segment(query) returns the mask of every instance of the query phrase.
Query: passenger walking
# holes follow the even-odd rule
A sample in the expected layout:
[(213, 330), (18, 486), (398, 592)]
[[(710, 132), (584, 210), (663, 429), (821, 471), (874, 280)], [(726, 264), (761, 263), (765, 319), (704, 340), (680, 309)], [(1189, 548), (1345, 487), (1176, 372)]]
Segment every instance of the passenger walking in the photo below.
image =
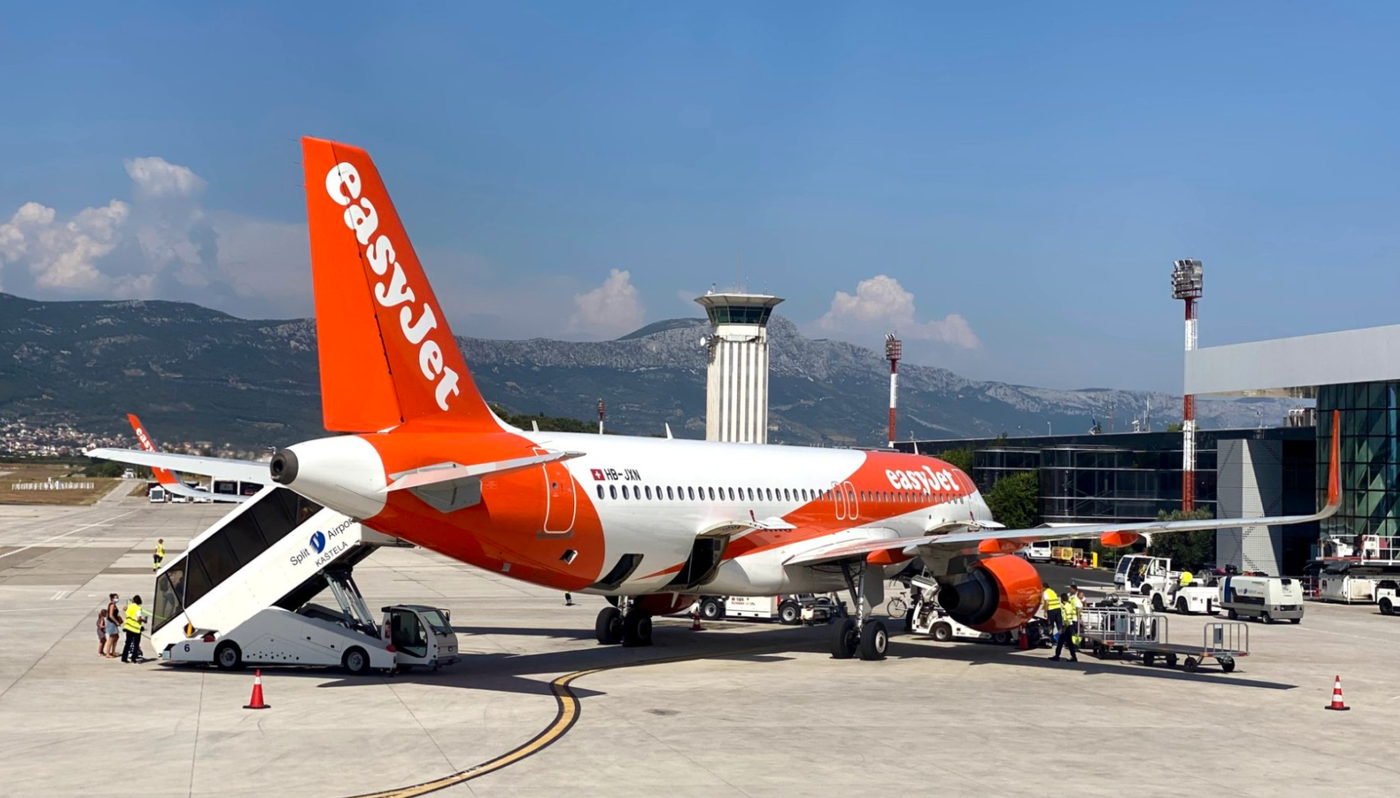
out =
[(153, 572), (157, 571), (162, 563), (165, 556), (165, 550), (163, 544), (163, 538), (157, 540), (158, 542), (153, 557)]
[(1071, 662), (1077, 662), (1077, 646), (1074, 638), (1079, 634), (1079, 614), (1083, 605), (1081, 592), (1072, 587), (1066, 591), (1066, 598), (1062, 605), (1062, 612), (1065, 626), (1058, 639), (1055, 652), (1051, 659), (1057, 661), (1061, 660), (1061, 652), (1067, 643)]
[(1057, 634), (1063, 630), (1063, 617), (1061, 609), (1061, 600), (1052, 588), (1046, 586), (1043, 592), (1043, 600), (1046, 611), (1046, 616), (1053, 633)]
[(119, 621), (121, 617), (121, 611), (118, 605), (119, 594), (111, 592), (105, 612), (106, 654), (107, 658), (117, 658), (116, 649), (120, 632)]
[(142, 661), (140, 646), (140, 640), (144, 619), (144, 615), (141, 608), (142, 598), (138, 595), (133, 597), (126, 607), (125, 616), (122, 628), (125, 633), (125, 644), (121, 658), (123, 663), (134, 662), (138, 663)]

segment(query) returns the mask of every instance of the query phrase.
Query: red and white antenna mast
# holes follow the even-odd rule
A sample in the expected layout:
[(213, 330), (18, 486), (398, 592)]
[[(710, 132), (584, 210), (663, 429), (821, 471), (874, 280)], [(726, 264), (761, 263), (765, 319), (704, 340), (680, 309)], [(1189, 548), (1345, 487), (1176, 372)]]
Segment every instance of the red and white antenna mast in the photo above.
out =
[[(1196, 303), (1203, 295), (1203, 267), (1201, 261), (1193, 259), (1175, 260), (1172, 277), (1173, 295), (1175, 299), (1183, 300), (1185, 304), (1185, 351), (1189, 353), (1197, 348), (1197, 316)], [(1195, 396), (1187, 394), (1183, 398), (1183, 480), (1182, 511), (1195, 510), (1195, 491), (1194, 476), (1196, 460), (1196, 445)]]
[(888, 444), (890, 448), (894, 448), (896, 439), (897, 379), (897, 366), (902, 354), (902, 342), (892, 334), (887, 334), (885, 344), (885, 355), (890, 364), (890, 390), (888, 436)]

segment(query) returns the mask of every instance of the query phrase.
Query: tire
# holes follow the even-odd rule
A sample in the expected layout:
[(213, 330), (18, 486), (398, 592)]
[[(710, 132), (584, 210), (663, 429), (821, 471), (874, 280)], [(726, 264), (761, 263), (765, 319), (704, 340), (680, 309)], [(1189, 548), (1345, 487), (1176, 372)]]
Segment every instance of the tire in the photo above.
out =
[(1176, 654), (1168, 653), (1165, 658), (1165, 663), (1168, 668), (1175, 668), (1178, 663), (1178, 658)]
[(953, 638), (953, 632), (950, 624), (943, 622), (939, 622), (934, 624), (930, 631), (931, 636), (935, 641), (942, 642), (950, 642)]
[(1183, 670), (1188, 673), (1193, 673), (1197, 671), (1200, 663), (1198, 659), (1194, 657), (1186, 657), (1186, 658), (1183, 664)]
[(1239, 616), (1235, 609), (1231, 608), (1227, 610), (1227, 615), (1228, 619), (1233, 621), (1238, 620)]
[(1269, 613), (1266, 612), (1261, 614), (1260, 619), (1263, 623), (1268, 624), (1273, 624), (1274, 620)]
[(1386, 615), (1391, 615), (1395, 614), (1395, 608), (1391, 598), (1387, 596), (1382, 598), (1378, 603), (1381, 614)]
[(850, 659), (855, 655), (859, 647), (860, 639), (857, 633), (855, 621), (849, 618), (843, 618), (840, 623), (835, 625), (831, 640), (831, 649), (832, 657), (836, 659)]
[(1217, 657), (1218, 661), (1224, 673), (1231, 673), (1235, 670), (1236, 664), (1235, 660), (1231, 657)]
[(1151, 598), (1151, 606), (1153, 611), (1160, 613), (1166, 610), (1165, 601), (1160, 593), (1154, 593)]
[(997, 632), (992, 634), (992, 642), (997, 645), (1009, 645), (1014, 641), (1010, 632)]
[(785, 602), (779, 608), (779, 622), (785, 625), (798, 625), (801, 621), (801, 609), (797, 604), (790, 602)]
[(1293, 618), (1288, 620), (1291, 622), (1289, 623), (1294, 624), (1300, 624), (1301, 620), (1301, 618)]
[(1152, 666), (1155, 662), (1156, 658), (1155, 654), (1149, 652), (1145, 652), (1142, 657), (1142, 662), (1144, 666)]
[(702, 619), (710, 621), (715, 621), (721, 619), (724, 615), (724, 605), (718, 598), (712, 597), (705, 597), (701, 602), (699, 610)]
[(883, 660), (886, 656), (888, 641), (888, 634), (884, 622), (877, 620), (867, 622), (862, 630), (859, 649), (861, 660), (872, 661)]
[(616, 645), (622, 643), (622, 613), (615, 607), (609, 606), (600, 610), (595, 623), (595, 634), (599, 645)]
[(637, 611), (635, 608), (622, 618), (622, 646), (627, 647), (643, 647), (652, 645), (652, 620), (649, 614)]
[(891, 618), (896, 618), (906, 616), (910, 605), (902, 598), (897, 596), (890, 599), (886, 606), (886, 613)]
[(1190, 614), (1188, 604), (1185, 597), (1178, 597), (1175, 608), (1177, 613), (1183, 615)]
[(348, 674), (354, 676), (365, 675), (370, 669), (370, 661), (368, 655), (364, 649), (357, 646), (353, 646), (345, 652), (342, 658), (342, 666)]
[(1149, 596), (1152, 592), (1152, 588), (1150, 584), (1143, 584), (1140, 588), (1140, 594), (1143, 596)]
[(243, 664), (241, 657), (241, 651), (237, 644), (231, 641), (223, 641), (215, 648), (214, 661), (217, 668), (229, 671), (241, 669)]

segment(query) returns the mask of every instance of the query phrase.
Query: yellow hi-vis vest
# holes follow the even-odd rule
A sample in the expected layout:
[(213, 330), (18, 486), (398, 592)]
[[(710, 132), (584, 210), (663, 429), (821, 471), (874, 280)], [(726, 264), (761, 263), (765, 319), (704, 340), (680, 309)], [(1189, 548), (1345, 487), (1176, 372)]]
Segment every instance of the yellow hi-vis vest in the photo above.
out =
[(1044, 591), (1043, 596), (1047, 611), (1057, 610), (1061, 608), (1061, 603), (1057, 594), (1051, 589), (1047, 587)]
[(1063, 619), (1066, 624), (1070, 623), (1076, 620), (1078, 616), (1078, 610), (1077, 597), (1071, 597), (1066, 599), (1063, 605), (1062, 614)]
[(163, 544), (158, 543), (156, 549), (155, 553), (158, 558), (163, 559), (165, 555), (165, 550)]
[(141, 629), (140, 617), (141, 613), (141, 609), (139, 605), (129, 602), (126, 607), (123, 625), (124, 630), (130, 632), (140, 633)]

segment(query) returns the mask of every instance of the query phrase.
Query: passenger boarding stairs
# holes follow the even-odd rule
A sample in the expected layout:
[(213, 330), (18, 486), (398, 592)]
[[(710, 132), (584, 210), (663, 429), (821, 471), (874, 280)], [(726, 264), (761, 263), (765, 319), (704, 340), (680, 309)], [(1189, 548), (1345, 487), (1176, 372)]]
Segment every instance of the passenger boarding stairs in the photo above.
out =
[(280, 486), (268, 486), (238, 506), (191, 541), (185, 552), (168, 560), (157, 573), (155, 597), (149, 606), (153, 621), (150, 634), (157, 652), (190, 636), (228, 632), (266, 608), (277, 606), (294, 612), (328, 589), (341, 609), (310, 606), (310, 612), (369, 632), (377, 625), (352, 577), (353, 566), (383, 545), (404, 545), (398, 539), (383, 535)]

